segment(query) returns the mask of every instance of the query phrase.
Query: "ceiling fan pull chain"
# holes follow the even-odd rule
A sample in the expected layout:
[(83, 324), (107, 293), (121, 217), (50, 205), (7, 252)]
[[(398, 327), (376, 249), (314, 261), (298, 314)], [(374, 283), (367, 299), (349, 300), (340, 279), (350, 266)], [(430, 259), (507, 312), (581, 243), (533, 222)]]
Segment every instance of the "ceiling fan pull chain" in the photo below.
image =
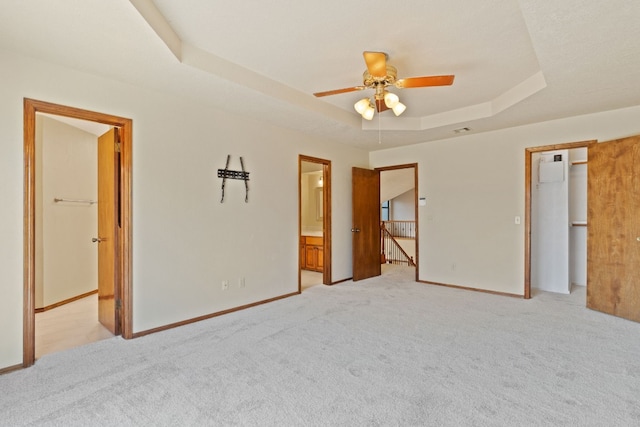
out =
[(379, 140), (379, 144), (381, 144), (381, 117), (379, 113), (378, 114), (378, 126)]

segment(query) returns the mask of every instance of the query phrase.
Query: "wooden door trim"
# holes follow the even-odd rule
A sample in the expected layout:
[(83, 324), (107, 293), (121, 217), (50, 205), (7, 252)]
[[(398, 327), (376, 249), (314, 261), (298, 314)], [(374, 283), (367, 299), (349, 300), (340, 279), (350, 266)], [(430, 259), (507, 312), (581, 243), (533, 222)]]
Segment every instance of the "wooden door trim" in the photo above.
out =
[(23, 367), (32, 366), (35, 361), (35, 236), (36, 232), (35, 219), (35, 172), (36, 168), (35, 153), (35, 135), (36, 113), (45, 113), (101, 123), (121, 128), (121, 211), (122, 217), (118, 252), (119, 270), (117, 274), (118, 284), (122, 306), (120, 313), (121, 330), (123, 338), (128, 339), (133, 337), (131, 292), (132, 280), (132, 230), (131, 226), (132, 206), (131, 196), (132, 146), (132, 120), (116, 116), (25, 98), (24, 103), (24, 196), (23, 271)]
[(380, 172), (383, 171), (388, 171), (392, 170), (414, 168), (414, 206), (415, 228), (415, 262), (416, 266), (415, 275), (415, 280), (419, 281), (419, 237), (419, 219), (418, 201), (419, 197), (418, 186), (418, 163), (411, 163), (409, 164), (405, 164), (390, 166), (376, 168), (374, 169)]
[(324, 250), (323, 258), (324, 262), (323, 269), (323, 284), (332, 285), (332, 252), (331, 248), (332, 244), (332, 237), (331, 228), (332, 220), (331, 197), (331, 161), (324, 159), (303, 155), (299, 155), (298, 164), (298, 251), (298, 291), (301, 292), (301, 264), (299, 244), (302, 233), (301, 215), (302, 213), (301, 199), (302, 191), (301, 185), (302, 169), (302, 162), (307, 162), (321, 164), (323, 167), (323, 252)]
[(524, 236), (525, 246), (524, 251), (525, 255), (524, 266), (524, 299), (531, 299), (531, 181), (532, 177), (531, 162), (533, 153), (588, 147), (589, 145), (598, 142), (595, 140), (581, 141), (525, 148), (525, 208), (524, 231)]

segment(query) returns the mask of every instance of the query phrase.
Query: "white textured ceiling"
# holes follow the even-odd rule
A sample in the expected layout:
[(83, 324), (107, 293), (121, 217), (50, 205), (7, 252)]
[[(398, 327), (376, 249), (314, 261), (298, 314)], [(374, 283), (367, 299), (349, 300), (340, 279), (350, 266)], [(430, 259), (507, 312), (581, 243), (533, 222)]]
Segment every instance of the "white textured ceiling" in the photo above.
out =
[[(219, 2), (208, 0), (69, 0), (54, 2), (47, 0), (1, 0), (0, 5), (0, 47), (42, 59), (149, 88), (176, 93), (234, 113), (371, 150), (455, 137), (454, 129), (468, 127), (475, 133), (570, 116), (640, 105), (640, 3), (636, 0), (566, 0), (553, 2), (534, 0), (404, 0), (399, 2), (326, 0), (314, 3), (290, 0)], [(398, 118), (388, 110), (367, 123), (352, 108), (354, 101), (371, 94), (364, 91), (319, 98), (311, 96), (315, 92), (360, 85), (365, 67), (362, 51), (386, 51), (400, 78), (427, 75), (456, 74), (453, 86), (396, 90), (408, 110)]]

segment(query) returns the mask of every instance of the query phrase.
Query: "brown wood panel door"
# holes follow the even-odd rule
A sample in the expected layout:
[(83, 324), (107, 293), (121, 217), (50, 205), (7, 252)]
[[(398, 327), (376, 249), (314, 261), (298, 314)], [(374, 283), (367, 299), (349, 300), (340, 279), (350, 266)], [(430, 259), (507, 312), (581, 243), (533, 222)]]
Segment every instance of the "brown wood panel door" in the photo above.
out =
[(119, 297), (116, 284), (117, 271), (116, 254), (118, 246), (118, 219), (117, 215), (118, 209), (117, 187), (119, 167), (118, 153), (116, 149), (117, 137), (117, 128), (113, 128), (98, 138), (98, 273), (98, 319), (112, 334), (120, 334), (116, 306), (116, 301)]
[(307, 269), (314, 270), (318, 269), (317, 268), (317, 255), (316, 257), (317, 248), (314, 246), (307, 245), (306, 248), (306, 255), (305, 253), (306, 262), (305, 264)]
[(353, 260), (353, 280), (356, 281), (381, 275), (380, 253), (380, 179), (378, 171), (353, 167), (352, 172), (352, 224), (353, 246), (352, 252)]
[(305, 238), (301, 236), (300, 241), (300, 253), (299, 257), (300, 261), (300, 268), (305, 269), (306, 267), (306, 249)]
[(318, 271), (323, 271), (324, 265), (324, 254), (323, 247), (317, 247), (316, 250), (316, 266)]
[(640, 286), (638, 270), (640, 263), (640, 152), (640, 137), (636, 136), (607, 142), (590, 145), (588, 151), (588, 202), (587, 223), (588, 230), (587, 247), (587, 307), (596, 310), (631, 320), (640, 321)]

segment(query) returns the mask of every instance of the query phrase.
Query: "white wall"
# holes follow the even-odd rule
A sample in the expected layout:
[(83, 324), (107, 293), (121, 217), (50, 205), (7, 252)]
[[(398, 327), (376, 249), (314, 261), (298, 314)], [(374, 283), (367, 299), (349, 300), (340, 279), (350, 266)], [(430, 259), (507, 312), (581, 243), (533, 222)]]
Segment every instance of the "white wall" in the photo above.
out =
[(414, 198), (415, 190), (411, 189), (390, 200), (390, 217), (392, 220), (403, 221), (415, 221), (415, 202)]
[[(489, 132), (430, 142), (413, 146), (376, 151), (369, 154), (372, 167), (378, 167), (419, 162), (419, 197), (426, 197), (426, 206), (419, 208), (420, 238), (420, 280), (432, 281), (520, 295), (524, 294), (524, 149), (530, 147), (596, 139), (604, 141), (640, 133), (640, 106)], [(514, 216), (520, 216), (523, 220), (519, 226), (514, 224)]]
[(36, 302), (36, 308), (47, 306), (97, 289), (97, 245), (91, 242), (91, 238), (97, 236), (97, 204), (55, 203), (54, 198), (97, 200), (97, 138), (93, 135), (45, 116), (38, 115), (36, 122), (41, 131), (36, 139), (36, 151), (43, 153), (36, 156), (41, 160), (37, 165), (39, 179), (36, 180), (37, 198), (36, 207), (40, 220), (37, 229), (37, 239), (43, 244), (37, 245), (36, 254)]
[[(369, 155), (362, 150), (228, 114), (171, 94), (164, 94), (1, 51), (2, 77), (0, 84), (0, 127), (3, 131), (0, 141), (0, 195), (3, 201), (0, 208), (0, 368), (22, 363), (23, 244), (23, 98), (27, 97), (125, 117), (133, 119), (133, 330), (137, 332), (297, 291), (298, 211), (298, 154), (329, 159), (332, 163), (332, 261), (333, 281), (351, 277), (351, 166), (367, 167)], [(232, 154), (230, 168), (240, 170), (239, 156), (243, 156), (250, 179), (249, 203), (244, 202), (244, 182), (237, 180), (227, 180), (225, 202), (220, 204), (220, 181), (215, 173), (224, 166), (227, 154)], [(221, 291), (221, 280), (231, 280), (231, 289)], [(246, 279), (246, 287), (241, 289), (234, 285), (241, 276)]]

